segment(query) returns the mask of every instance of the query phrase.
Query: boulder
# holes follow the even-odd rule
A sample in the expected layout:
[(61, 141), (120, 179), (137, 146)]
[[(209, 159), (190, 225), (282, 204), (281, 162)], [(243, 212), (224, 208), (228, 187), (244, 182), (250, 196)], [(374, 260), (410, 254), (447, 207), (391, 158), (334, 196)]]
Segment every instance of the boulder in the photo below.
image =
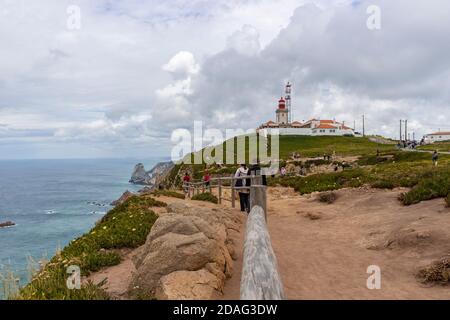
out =
[(140, 249), (133, 259), (137, 270), (132, 280), (131, 290), (138, 289), (153, 297), (160, 299), (208, 299), (214, 294), (218, 294), (222, 292), (226, 277), (232, 276), (233, 257), (237, 257), (234, 244), (242, 223), (242, 218), (235, 212), (225, 209), (213, 209), (182, 203), (171, 203), (167, 209), (168, 213), (159, 217), (147, 238), (146, 242)]
[(220, 289), (220, 281), (211, 273), (204, 269), (196, 271), (179, 271), (171, 273), (161, 278), (159, 286), (157, 287), (155, 297), (159, 300), (205, 300), (214, 299)]
[(154, 294), (159, 282), (160, 278), (173, 272), (182, 270), (193, 271), (201, 269), (208, 263), (217, 261), (221, 254), (220, 248), (216, 242), (208, 238), (202, 233), (198, 233), (190, 235), (185, 235), (172, 233), (168, 233), (152, 241), (147, 247), (144, 254), (146, 256), (142, 258), (136, 264), (137, 271), (133, 279), (133, 286), (141, 289), (150, 294)]
[(137, 184), (146, 185), (151, 184), (151, 177), (145, 169), (144, 165), (141, 163), (137, 163), (139, 164), (136, 164), (134, 169), (130, 180), (129, 181), (130, 183)]
[(15, 226), (15, 223), (11, 221), (5, 221), (7, 222), (0, 223), (0, 228), (3, 228)]

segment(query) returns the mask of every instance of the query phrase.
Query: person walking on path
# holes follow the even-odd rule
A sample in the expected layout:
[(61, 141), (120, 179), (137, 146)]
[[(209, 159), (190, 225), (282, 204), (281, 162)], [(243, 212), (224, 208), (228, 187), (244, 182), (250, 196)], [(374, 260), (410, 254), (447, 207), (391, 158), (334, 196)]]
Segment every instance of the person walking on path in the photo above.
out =
[[(249, 191), (248, 189), (239, 189), (240, 209), (242, 212), (246, 212), (248, 213), (250, 212), (250, 208)], [(239, 178), (243, 177), (248, 176), (248, 169), (246, 165), (247, 164), (241, 164), (241, 165), (237, 170), (235, 174), (235, 178)], [(249, 179), (237, 179), (235, 185), (235, 187), (244, 187), (249, 186)]]
[(432, 158), (433, 165), (436, 167), (438, 165), (438, 161), (439, 155), (437, 150), (436, 149), (433, 153)]

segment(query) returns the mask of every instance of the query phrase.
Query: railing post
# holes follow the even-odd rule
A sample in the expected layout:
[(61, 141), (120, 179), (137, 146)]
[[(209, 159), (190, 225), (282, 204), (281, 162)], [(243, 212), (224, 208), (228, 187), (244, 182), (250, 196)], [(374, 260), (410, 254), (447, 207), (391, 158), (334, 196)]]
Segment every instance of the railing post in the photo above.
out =
[(231, 178), (231, 198), (232, 208), (235, 208), (235, 179), (233, 178)]
[(219, 179), (218, 182), (218, 201), (220, 205), (222, 202), (222, 190), (221, 179)]

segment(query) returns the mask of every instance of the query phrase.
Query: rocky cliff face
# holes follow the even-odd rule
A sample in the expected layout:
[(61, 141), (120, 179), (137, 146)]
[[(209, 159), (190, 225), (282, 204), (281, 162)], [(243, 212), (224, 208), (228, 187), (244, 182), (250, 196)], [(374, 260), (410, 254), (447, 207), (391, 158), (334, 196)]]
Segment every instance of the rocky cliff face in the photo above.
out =
[(134, 260), (136, 269), (131, 286), (131, 291), (141, 290), (151, 297), (158, 299), (212, 299), (222, 292), (226, 278), (230, 277), (232, 273), (233, 260), (236, 256), (235, 242), (242, 224), (242, 216), (228, 209), (210, 209), (183, 203), (172, 203), (167, 208), (168, 213), (161, 215), (154, 225), (145, 244), (140, 249)]
[(142, 163), (138, 163), (135, 167), (132, 174), (131, 179), (128, 181), (131, 183), (141, 185), (147, 185), (154, 186), (160, 183), (175, 165), (171, 162), (160, 162), (149, 171), (146, 171), (144, 166)]

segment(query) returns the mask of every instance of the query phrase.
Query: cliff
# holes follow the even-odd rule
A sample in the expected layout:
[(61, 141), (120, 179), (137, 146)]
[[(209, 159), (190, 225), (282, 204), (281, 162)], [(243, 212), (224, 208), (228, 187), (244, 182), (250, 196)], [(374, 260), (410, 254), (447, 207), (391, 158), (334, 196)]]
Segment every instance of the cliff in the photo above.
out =
[(144, 166), (142, 163), (138, 163), (135, 167), (132, 174), (131, 178), (129, 182), (134, 184), (143, 185), (156, 186), (161, 183), (169, 172), (170, 172), (174, 165), (171, 161), (167, 162), (161, 162), (154, 166), (150, 171), (146, 171)]

